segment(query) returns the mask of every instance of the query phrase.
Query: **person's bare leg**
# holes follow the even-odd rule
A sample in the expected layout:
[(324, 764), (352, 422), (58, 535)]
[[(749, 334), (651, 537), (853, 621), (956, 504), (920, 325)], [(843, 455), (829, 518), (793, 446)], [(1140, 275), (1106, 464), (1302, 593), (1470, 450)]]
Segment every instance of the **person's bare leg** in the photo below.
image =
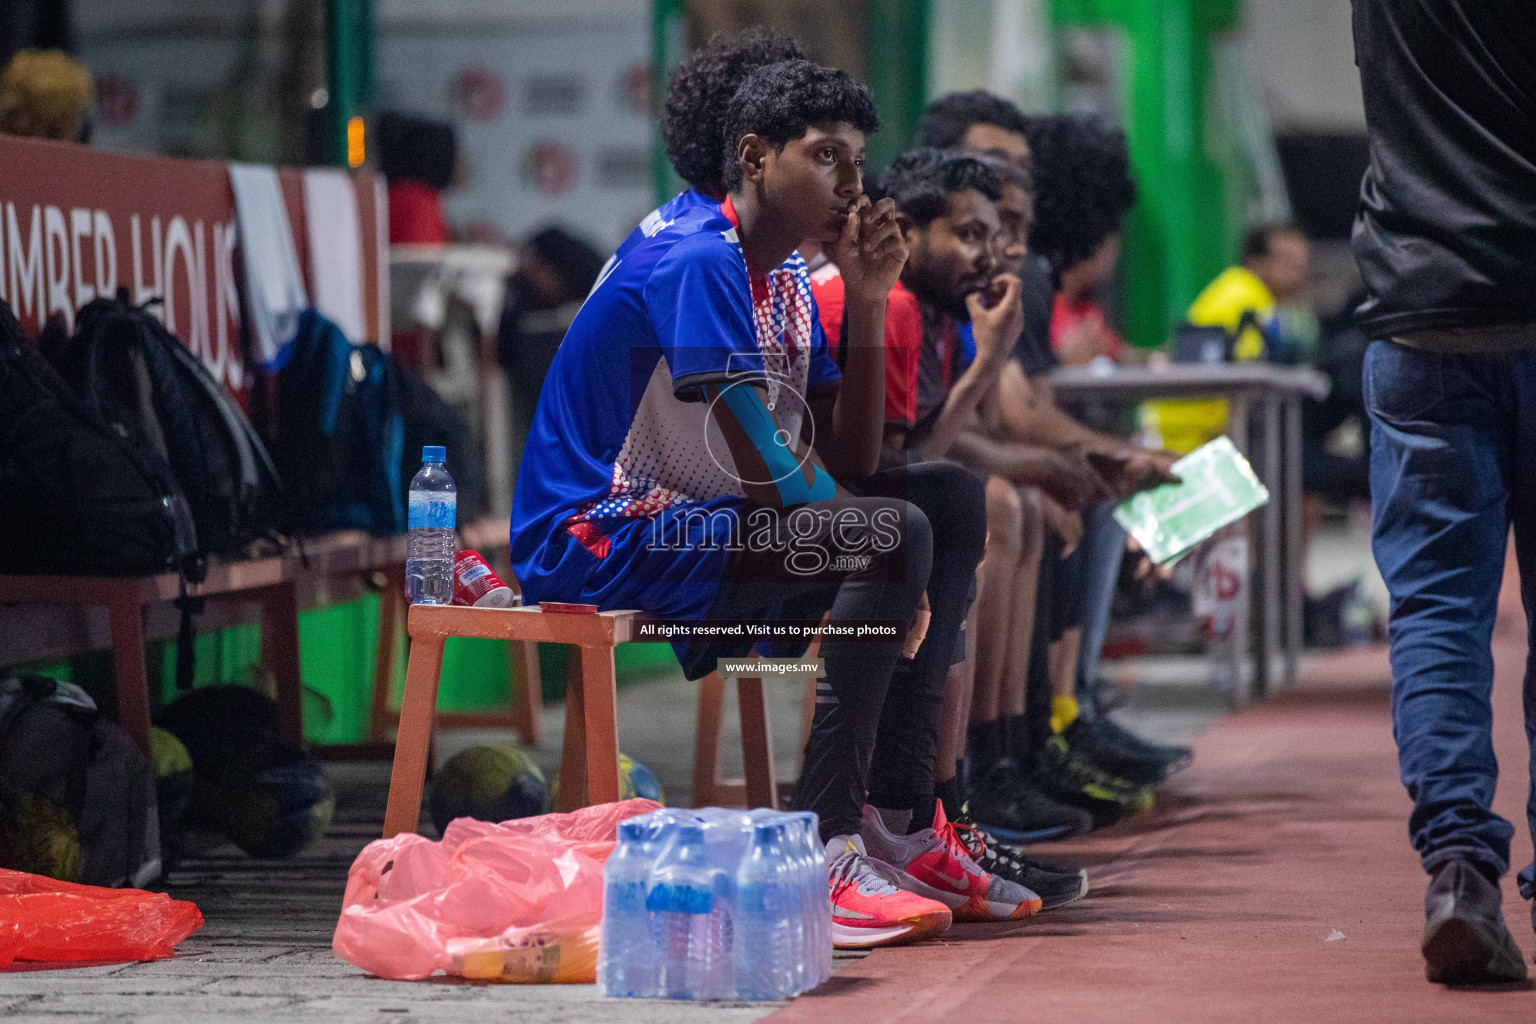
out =
[(1045, 523), (1038, 492), (1032, 488), (1018, 488), (1021, 513), (1021, 544), (1011, 620), (1007, 630), (1008, 652), (1005, 666), (1001, 712), (1010, 719), (1024, 716), (1029, 663), (1035, 625), (1041, 561), (1043, 556)]
[(1016, 487), (1006, 480), (995, 476), (988, 480), (986, 491), (988, 533), (986, 551), (980, 570), (978, 606), (976, 669), (970, 709), (969, 733), (977, 746), (979, 760), (990, 761), (1005, 755), (1005, 745), (1000, 717), (1003, 675), (1007, 661), (1013, 605), (1018, 595), (1017, 580), (1021, 552), (1022, 510)]
[(952, 818), (959, 814), (964, 800), (962, 771), (974, 679), (977, 624), (980, 603), (972, 601), (962, 639), (966, 647), (964, 660), (951, 666), (946, 682), (946, 693), (940, 721), (936, 774), (936, 793), (944, 805), (946, 815)]

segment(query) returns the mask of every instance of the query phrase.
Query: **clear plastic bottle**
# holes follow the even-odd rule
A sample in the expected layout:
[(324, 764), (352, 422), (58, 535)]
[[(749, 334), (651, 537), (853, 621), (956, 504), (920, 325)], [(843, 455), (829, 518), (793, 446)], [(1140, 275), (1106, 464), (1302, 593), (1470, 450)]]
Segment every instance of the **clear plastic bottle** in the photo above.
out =
[(833, 951), (831, 929), (831, 915), (830, 892), (825, 850), (820, 838), (819, 817), (813, 812), (796, 812), (794, 816), (801, 822), (801, 841), (806, 870), (807, 927), (806, 931), (805, 956), (808, 969), (807, 988), (813, 987), (830, 977)]
[(598, 976), (602, 991), (608, 996), (645, 997), (658, 995), (660, 969), (658, 949), (651, 933), (646, 898), (656, 854), (652, 826), (640, 820), (631, 820), (618, 824), (617, 844), (604, 869), (604, 898)]
[(408, 499), (408, 522), (406, 576), (406, 592), (409, 603), (451, 604), (453, 593), (453, 563), (456, 552), (456, 487), (446, 468), (446, 448), (439, 446), (424, 446), (422, 455), (423, 466), (410, 483)]
[(718, 958), (712, 948), (715, 901), (715, 878), (706, 861), (703, 829), (698, 824), (677, 824), (671, 844), (659, 856), (646, 902), (652, 935), (660, 951), (659, 994), (674, 999), (710, 998), (711, 974)]
[(761, 823), (754, 828), (752, 844), (742, 862), (736, 878), (736, 932), (735, 959), (737, 993), (740, 998), (758, 1000), (784, 999), (797, 992), (798, 936), (802, 922), (801, 904), (790, 854), (785, 842), (785, 823)]

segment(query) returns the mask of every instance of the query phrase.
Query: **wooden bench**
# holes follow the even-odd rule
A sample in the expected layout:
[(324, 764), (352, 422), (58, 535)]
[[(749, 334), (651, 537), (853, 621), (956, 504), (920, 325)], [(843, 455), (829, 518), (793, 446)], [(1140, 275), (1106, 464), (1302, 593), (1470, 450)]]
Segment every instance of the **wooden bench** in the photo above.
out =
[[(149, 605), (177, 600), (181, 592), (181, 578), (173, 572), (144, 577), (26, 576), (0, 576), (0, 603), (106, 607), (109, 619), (114, 668), (117, 721), (146, 753), (150, 752), (150, 695), (146, 659), (144, 616)], [(275, 677), (281, 734), (287, 742), (302, 741), (301, 690), (297, 626), (296, 557), (288, 554), (240, 561), (211, 561), (204, 582), (186, 587), (188, 597), (238, 599), (261, 603), (261, 664)]]
[[(392, 717), (388, 708), (399, 616), (404, 606), (405, 536), (377, 538), (362, 531), (343, 531), (303, 540), (281, 554), (249, 559), (211, 559), (204, 582), (186, 586), (188, 597), (260, 603), (261, 609), (261, 664), (275, 679), (281, 732), (286, 742), (302, 743), (301, 680), (298, 631), (298, 595), (300, 584), (347, 575), (385, 573), (374, 685), (371, 738), (382, 741)], [(173, 572), (139, 577), (0, 575), (0, 604), (18, 604), (106, 608), (113, 658), (117, 719), (143, 750), (149, 751), (151, 699), (147, 666), (145, 616), (151, 605), (173, 602), (181, 595), (181, 578)], [(513, 725), (532, 743), (537, 742), (539, 680), (535, 648), (528, 644), (512, 654), (520, 702), (512, 714), (474, 716), (474, 724)], [(507, 520), (485, 520), (463, 529), (466, 545), (485, 551), (505, 550), (508, 544)], [(365, 752), (373, 756), (390, 757), (389, 745), (376, 744)]]

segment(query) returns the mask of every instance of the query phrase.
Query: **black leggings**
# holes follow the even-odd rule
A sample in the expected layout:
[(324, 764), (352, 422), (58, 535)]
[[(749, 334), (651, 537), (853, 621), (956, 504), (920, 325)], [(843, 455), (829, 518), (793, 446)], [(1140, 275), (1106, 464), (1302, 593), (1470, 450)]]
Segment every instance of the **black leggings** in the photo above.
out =
[[(815, 619), (829, 609), (833, 620), (910, 619), (926, 591), (931, 615), (927, 636), (914, 659), (901, 659), (901, 644), (827, 639), (821, 649), (827, 675), (818, 686), (817, 705), (796, 804), (819, 814), (823, 839), (858, 832), (865, 799), (885, 808), (914, 807), (933, 792), (938, 726), (953, 648), (968, 609), (972, 581), (986, 541), (983, 485), (964, 469), (948, 463), (922, 463), (885, 470), (860, 483), (844, 506), (865, 513), (888, 509), (902, 521), (900, 546), (876, 557), (861, 571), (808, 576), (803, 582), (785, 581), (782, 560), (745, 553), (709, 617), (730, 618), (758, 613), (776, 603), (783, 618)], [(838, 549), (857, 537), (834, 536), (831, 520), (806, 543), (819, 541)]]

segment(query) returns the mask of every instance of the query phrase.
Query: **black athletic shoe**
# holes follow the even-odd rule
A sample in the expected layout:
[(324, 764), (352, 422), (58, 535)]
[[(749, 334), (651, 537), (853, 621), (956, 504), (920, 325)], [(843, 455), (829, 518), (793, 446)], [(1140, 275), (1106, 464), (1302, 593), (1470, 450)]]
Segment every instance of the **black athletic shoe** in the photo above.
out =
[(1131, 814), (1150, 809), (1153, 801), (1152, 788), (1116, 776), (1091, 760), (1082, 749), (1069, 743), (1066, 734), (1055, 734), (1039, 750), (1039, 771), (1037, 775), (1048, 797), (1088, 811), (1096, 827), (1106, 827)]
[(1502, 919), (1500, 888), (1467, 860), (1457, 858), (1445, 862), (1434, 872), (1425, 899), (1426, 924), (1421, 945), (1428, 981), (1445, 984), (1505, 983), (1523, 981), (1528, 974), (1521, 954)]
[(1037, 785), (1021, 773), (1013, 759), (1004, 759), (982, 771), (974, 781), (964, 811), (994, 835), (1011, 842), (1026, 843), (1059, 839), (1085, 832), (1093, 828), (1093, 819), (1081, 809), (1064, 804), (1047, 796)]
[(957, 831), (961, 841), (978, 865), (993, 875), (1023, 886), (1037, 894), (1042, 900), (1041, 911), (1050, 910), (1072, 903), (1086, 895), (1090, 889), (1086, 869), (1048, 864), (1025, 856), (1020, 847), (1002, 841), (988, 830), (972, 822), (967, 815), (962, 815), (955, 824), (971, 826)]
[(1079, 748), (1087, 758), (1113, 775), (1129, 782), (1153, 786), (1162, 781), (1171, 773), (1187, 766), (1191, 758), (1190, 748), (1155, 745), (1144, 741), (1105, 716), (1089, 720), (1080, 718), (1064, 732), (1069, 745)]

